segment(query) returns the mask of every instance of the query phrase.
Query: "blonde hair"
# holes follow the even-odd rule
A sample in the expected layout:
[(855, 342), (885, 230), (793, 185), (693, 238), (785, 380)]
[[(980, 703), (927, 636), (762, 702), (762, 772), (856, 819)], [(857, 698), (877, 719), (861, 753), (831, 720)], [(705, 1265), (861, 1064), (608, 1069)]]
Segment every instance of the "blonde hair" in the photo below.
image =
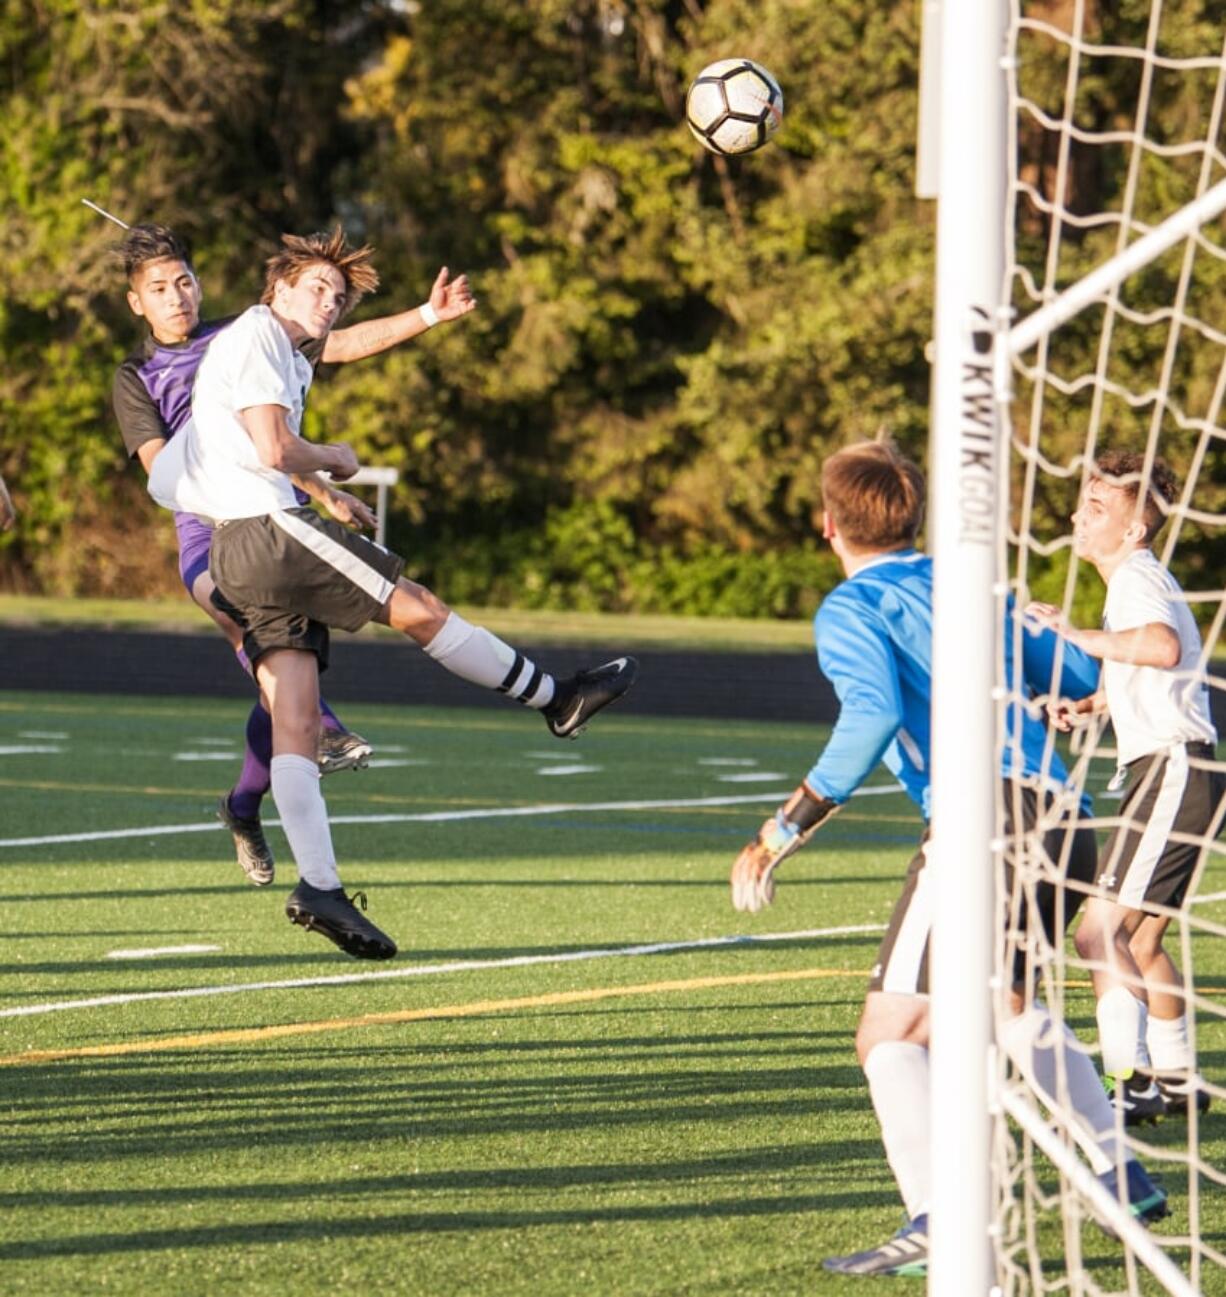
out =
[(824, 460), (821, 479), (823, 506), (831, 516), (840, 535), (854, 547), (866, 549), (890, 549), (914, 542), (923, 522), (925, 506), (925, 480), (919, 468), (886, 439), (847, 446)]
[(265, 285), (260, 300), (265, 305), (271, 304), (277, 283), (283, 281), (294, 285), (310, 266), (321, 263), (333, 266), (345, 279), (346, 299), (341, 315), (348, 313), (365, 295), (378, 287), (379, 277), (372, 263), (374, 249), (369, 244), (358, 248), (350, 247), (342, 228), (338, 226), (329, 233), (319, 232), (303, 236), (282, 234), (283, 249), (269, 258), (266, 264)]

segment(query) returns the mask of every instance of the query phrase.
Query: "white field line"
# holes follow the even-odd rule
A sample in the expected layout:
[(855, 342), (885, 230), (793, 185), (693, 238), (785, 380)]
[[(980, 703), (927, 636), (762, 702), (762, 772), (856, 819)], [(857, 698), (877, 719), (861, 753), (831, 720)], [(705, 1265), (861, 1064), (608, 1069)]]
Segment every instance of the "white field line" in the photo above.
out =
[(219, 945), (211, 944), (186, 944), (188, 945), (113, 950), (107, 953), (106, 958), (114, 960), (126, 960), (154, 958), (167, 955), (220, 952), (223, 948)]
[(63, 752), (63, 747), (44, 744), (11, 744), (9, 745), (0, 745), (0, 756), (28, 755), (33, 754), (59, 754)]
[(162, 1000), (173, 1000), (266, 991), (344, 985), (476, 971), (579, 962), (602, 959), (632, 958), (682, 951), (860, 934), (883, 931), (885, 924), (868, 924), (749, 936), (741, 935), (637, 945), (495, 959), (460, 961), (351, 974), (222, 985), (201, 986), (172, 990), (108, 995), (82, 999), (34, 1004), (0, 1010), (0, 1019)]
[[(392, 813), (329, 816), (331, 824), (439, 823), (488, 819), (532, 817), (599, 811), (678, 809), (729, 806), (767, 801), (779, 801), (791, 795), (794, 786), (773, 792), (762, 792), (746, 795), (685, 799), (542, 804), (522, 807), (500, 807), (414, 813)], [(0, 848), (8, 848), (130, 839), (219, 831), (224, 827), (218, 821), (203, 822), (17, 838), (0, 839)], [(853, 796), (892, 795), (903, 791), (901, 784), (863, 786)], [(264, 820), (265, 826), (281, 824), (278, 819)]]
[(537, 769), (536, 774), (540, 776), (565, 776), (590, 773), (599, 773), (603, 768), (597, 765), (577, 764), (543, 767)]

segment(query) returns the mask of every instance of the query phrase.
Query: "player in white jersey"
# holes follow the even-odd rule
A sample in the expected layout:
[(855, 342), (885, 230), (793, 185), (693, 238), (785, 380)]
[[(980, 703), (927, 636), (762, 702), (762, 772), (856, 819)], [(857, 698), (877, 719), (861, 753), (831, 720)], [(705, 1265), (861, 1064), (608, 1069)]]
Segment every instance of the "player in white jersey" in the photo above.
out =
[(1186, 1113), (1192, 1092), (1202, 1112), (1210, 1099), (1194, 1075), (1181, 973), (1163, 946), (1164, 931), (1187, 898), (1208, 845), (1220, 831), (1226, 811), (1226, 778), (1214, 761), (1217, 736), (1211, 717), (1200, 633), (1179, 585), (1150, 547), (1178, 490), (1170, 470), (1159, 459), (1147, 470), (1143, 455), (1113, 451), (1100, 457), (1085, 483), (1074, 518), (1074, 551), (1096, 568), (1107, 587), (1103, 630), (1076, 629), (1052, 605), (1032, 604), (1028, 613), (1104, 663), (1102, 686), (1091, 699), (1055, 706), (1054, 722), (1066, 731), (1095, 713), (1108, 712), (1116, 736), (1120, 778), (1128, 778), (1120, 819), (1101, 855), (1096, 894), (1088, 900), (1074, 941), (1081, 956), (1091, 962), (1104, 1071), (1112, 1080), (1115, 1097), (1130, 1124), (1156, 1119), (1166, 1112)]
[(369, 248), (351, 249), (339, 229), (330, 235), (284, 236), (285, 250), (269, 261), (261, 306), (252, 307), (212, 341), (195, 377), (193, 416), (153, 461), (148, 488), (161, 505), (205, 517), (217, 526), (209, 552), (214, 603), (243, 629), (244, 648), (270, 705), (273, 725), (272, 789), (301, 879), (285, 906), (289, 919), (330, 939), (352, 956), (381, 959), (394, 956), (397, 946), (359, 911), (341, 887), (316, 762), (319, 671), (327, 666), (330, 626), (355, 631), (374, 619), (401, 631), (450, 672), (540, 710), (555, 737), (575, 737), (594, 713), (626, 693), (638, 667), (627, 657), (557, 680), (483, 628), (470, 625), (427, 589), (402, 577), (405, 560), (296, 501), (290, 475), (323, 472), (344, 481), (359, 468), (353, 449), (342, 443), (314, 444), (298, 435), (313, 368), (297, 348), (304, 340), (325, 338), (342, 313), (378, 283)]

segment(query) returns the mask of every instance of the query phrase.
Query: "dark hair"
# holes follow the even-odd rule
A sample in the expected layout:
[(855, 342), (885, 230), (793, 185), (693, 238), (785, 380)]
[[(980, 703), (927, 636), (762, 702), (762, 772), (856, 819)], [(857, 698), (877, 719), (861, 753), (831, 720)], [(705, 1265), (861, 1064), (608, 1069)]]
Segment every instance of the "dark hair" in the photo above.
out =
[(119, 247), (119, 253), (123, 258), (126, 276), (131, 281), (144, 264), (157, 260), (168, 259), (181, 260), (190, 269), (192, 265), (190, 245), (170, 228), (160, 224), (146, 223), (131, 226)]
[(283, 280), (293, 285), (311, 265), (322, 263), (330, 265), (340, 272), (346, 283), (346, 299), (341, 315), (348, 313), (364, 295), (378, 287), (379, 277), (372, 263), (374, 249), (369, 244), (356, 249), (349, 246), (343, 230), (339, 226), (328, 233), (319, 232), (303, 236), (282, 234), (283, 250), (268, 259), (266, 265), (265, 286), (260, 301), (266, 305), (271, 304), (276, 284)]
[(823, 506), (833, 519), (840, 534), (855, 548), (888, 549), (915, 542), (923, 520), (925, 506), (925, 481), (919, 468), (887, 441), (858, 443), (840, 450), (823, 462), (821, 479)]
[[(1145, 477), (1145, 456), (1137, 452), (1111, 450), (1097, 456), (1091, 475), (1121, 491), (1135, 504)], [(1177, 478), (1163, 460), (1155, 458), (1150, 469), (1142, 517), (1146, 530), (1146, 544), (1151, 541), (1164, 524), (1168, 513), (1178, 494)]]

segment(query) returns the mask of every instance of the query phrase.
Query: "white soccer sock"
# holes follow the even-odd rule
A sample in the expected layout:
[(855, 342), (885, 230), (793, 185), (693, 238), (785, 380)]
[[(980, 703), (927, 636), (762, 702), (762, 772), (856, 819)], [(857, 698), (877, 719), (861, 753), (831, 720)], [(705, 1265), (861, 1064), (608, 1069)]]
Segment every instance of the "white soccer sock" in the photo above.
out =
[(1157, 1017), (1151, 1013), (1148, 1017), (1146, 1038), (1154, 1072), (1160, 1073), (1190, 1071), (1194, 1067), (1186, 1014), (1170, 1020)]
[(873, 1047), (863, 1065), (872, 1101), (879, 1123), (888, 1162), (895, 1176), (909, 1220), (928, 1210), (931, 1190), (931, 1164), (929, 1098), (930, 1091), (928, 1050), (923, 1045), (885, 1040)]
[(1057, 1024), (1045, 1004), (1036, 1004), (1025, 1012), (1009, 1019), (999, 1029), (1000, 1043), (1017, 1067), (1038, 1092), (1044, 1105), (1054, 1112), (1065, 1112), (1065, 1098), (1059, 1087), (1057, 1051), (1063, 1051), (1067, 1102), (1074, 1119), (1068, 1123), (1069, 1131), (1089, 1162), (1095, 1174), (1103, 1174), (1121, 1158), (1130, 1156), (1116, 1138), (1113, 1112), (1093, 1063), (1066, 1023)]
[(325, 803), (320, 788), (320, 774), (316, 762), (298, 754), (282, 754), (273, 757), (270, 765), (272, 793), (301, 879), (314, 887), (330, 891), (340, 886)]
[(1147, 1007), (1124, 986), (1111, 987), (1097, 1002), (1096, 1014), (1104, 1072), (1110, 1076), (1127, 1079), (1137, 1068), (1148, 1067), (1148, 1052), (1144, 1044), (1147, 1030)]
[(470, 682), (503, 692), (508, 696), (536, 709), (545, 708), (554, 698), (554, 678), (485, 628), (475, 626), (452, 611), (434, 638), (424, 647), (424, 651), (450, 672)]

